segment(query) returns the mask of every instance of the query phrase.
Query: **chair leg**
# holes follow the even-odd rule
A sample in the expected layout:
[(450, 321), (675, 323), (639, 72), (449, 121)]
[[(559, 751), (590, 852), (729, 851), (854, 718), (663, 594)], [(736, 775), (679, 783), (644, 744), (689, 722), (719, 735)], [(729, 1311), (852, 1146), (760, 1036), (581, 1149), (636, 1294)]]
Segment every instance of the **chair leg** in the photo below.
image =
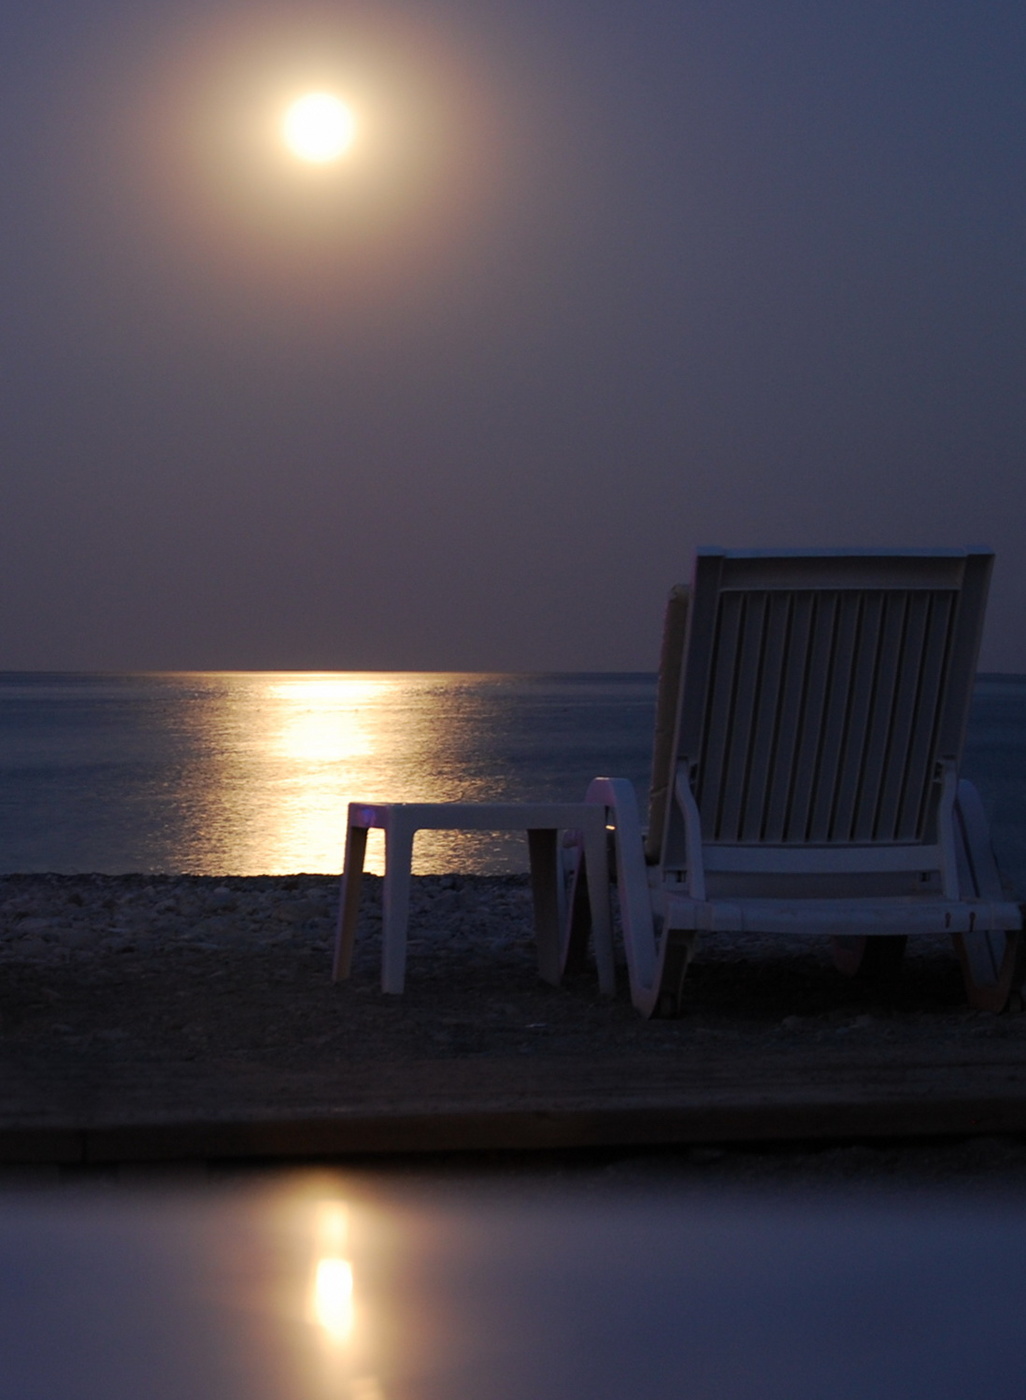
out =
[(585, 868), (594, 952), (598, 976), (600, 995), (615, 996), (615, 969), (613, 956), (609, 869), (609, 843), (604, 823), (601, 827), (584, 833)]
[(569, 847), (564, 843), (561, 849), (563, 868), (561, 877), (568, 888), (561, 954), (563, 975), (584, 972), (588, 945), (591, 932), (591, 911), (582, 832), (575, 831), (567, 835), (573, 838)]
[(382, 992), (398, 995), (404, 991), (414, 829), (400, 816), (393, 812), (386, 830), (385, 845), (386, 866), (383, 886), (382, 950)]
[(332, 981), (349, 978), (358, 917), (364, 864), (368, 833), (366, 827), (350, 824), (347, 828), (346, 844), (343, 873), (341, 878), (339, 911), (332, 974)]
[[(670, 928), (663, 931), (660, 948), (658, 974), (654, 994), (647, 998), (643, 1014), (652, 1018), (672, 1018), (681, 1014), (683, 982), (695, 949), (698, 935), (692, 931)], [(636, 1003), (642, 1010), (640, 1002)]]
[(561, 890), (560, 885), (559, 832), (551, 829), (528, 830), (528, 841), (539, 975), (541, 979), (554, 985), (559, 985), (561, 971), (560, 933), (561, 929)]
[(974, 1009), (995, 1012), (1005, 1011), (1013, 998), (1021, 999), (1026, 979), (1026, 934), (1020, 931), (994, 931), (953, 935), (953, 942), (961, 967), (968, 1003)]
[[(991, 930), (952, 935), (961, 968), (968, 1002), (974, 1009), (997, 1012), (1010, 1008), (1021, 1009), (1026, 983), (1026, 932), (1019, 930)], [(996, 900), (1008, 899), (995, 859), (984, 809), (976, 788), (965, 779), (959, 782), (954, 817), (954, 832), (961, 854), (960, 868), (979, 897)], [(1022, 924), (1026, 929), (1026, 907), (1020, 906)]]

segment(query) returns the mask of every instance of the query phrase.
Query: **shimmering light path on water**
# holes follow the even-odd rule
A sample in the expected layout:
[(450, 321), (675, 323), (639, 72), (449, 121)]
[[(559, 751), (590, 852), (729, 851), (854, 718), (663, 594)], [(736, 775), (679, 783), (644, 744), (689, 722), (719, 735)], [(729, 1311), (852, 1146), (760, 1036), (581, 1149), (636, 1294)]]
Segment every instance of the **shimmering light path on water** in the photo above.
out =
[[(79, 871), (232, 874), (330, 873), (340, 869), (345, 809), (349, 800), (579, 800), (594, 775), (629, 777), (644, 796), (649, 772), (656, 677), (645, 674), (485, 675), (338, 673), (213, 673), (123, 675), (0, 673), (0, 872)], [(1026, 677), (983, 677), (978, 683), (964, 767), (984, 791), (1001, 860), (1026, 892)], [(441, 832), (418, 837), (416, 868), (487, 873), (526, 868), (522, 838)], [(372, 837), (370, 868), (381, 870), (381, 850)]]
[[(205, 874), (324, 873), (340, 869), (346, 805), (350, 800), (577, 800), (600, 770), (648, 782), (655, 678), (645, 675), (508, 676), (425, 673), (222, 673), (123, 675), (0, 674), (0, 872), (155, 871)], [(419, 869), (495, 871), (526, 868), (521, 838), (439, 832), (418, 837), (417, 864)], [(380, 841), (371, 848), (369, 869), (381, 869)]]
[(877, 1188), (771, 1194), (653, 1182), (642, 1191), (611, 1183), (484, 1184), (299, 1172), (256, 1181), (157, 1189), (78, 1187), (0, 1193), (0, 1247), (5, 1261), (0, 1329), (5, 1393), (20, 1400), (525, 1400), (683, 1400), (818, 1400), (847, 1397), (1011, 1400), (1022, 1393), (1019, 1335), (1025, 1300), (1026, 1207), (1017, 1195), (883, 1193)]

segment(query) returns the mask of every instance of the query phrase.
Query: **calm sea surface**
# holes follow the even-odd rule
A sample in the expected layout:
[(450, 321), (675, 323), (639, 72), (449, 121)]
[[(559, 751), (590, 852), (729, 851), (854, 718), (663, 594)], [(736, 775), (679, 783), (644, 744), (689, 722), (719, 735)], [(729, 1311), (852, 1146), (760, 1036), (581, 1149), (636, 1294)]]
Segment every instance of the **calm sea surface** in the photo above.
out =
[(284, 1173), (192, 1189), (72, 1189), (1, 1194), (3, 1396), (16, 1400), (626, 1400), (968, 1400), (1018, 1400), (1026, 1215), (1021, 1197), (938, 1196), (930, 1191), (889, 1196), (864, 1185), (836, 1194), (804, 1191), (784, 1196), (703, 1191), (680, 1181), (632, 1188), (613, 1181), (521, 1180), (504, 1187), (466, 1177), (449, 1181), (321, 1171)]
[[(589, 780), (600, 773), (631, 778), (643, 796), (648, 782), (656, 677), (646, 674), (275, 673), (82, 674), (0, 673), (0, 872), (155, 872), (212, 874), (334, 872), (340, 868), (346, 804), (351, 800), (581, 800)], [(987, 676), (977, 686), (964, 770), (983, 790), (1002, 863), (1026, 891), (1026, 676)], [(418, 838), (417, 869), (492, 872), (526, 868), (520, 837), (426, 832)], [(371, 848), (370, 868), (380, 870), (380, 844)]]

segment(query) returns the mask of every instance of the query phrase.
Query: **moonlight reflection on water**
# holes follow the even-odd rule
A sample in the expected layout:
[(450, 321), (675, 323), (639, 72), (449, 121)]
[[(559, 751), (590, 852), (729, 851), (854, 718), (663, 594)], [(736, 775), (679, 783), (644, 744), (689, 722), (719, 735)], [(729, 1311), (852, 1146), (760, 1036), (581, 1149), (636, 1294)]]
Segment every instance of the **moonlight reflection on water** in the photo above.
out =
[[(148, 872), (245, 875), (337, 872), (340, 868), (348, 801), (577, 801), (596, 772), (612, 770), (646, 783), (655, 680), (649, 676), (503, 676), (424, 673), (268, 673), (132, 675), (0, 675), (0, 872)], [(415, 869), (501, 873), (528, 868), (522, 836), (430, 831), (418, 836)], [(380, 832), (371, 836), (368, 869), (380, 874), (383, 862)]]
[(48, 1191), (0, 1190), (0, 1247), (5, 1300), (0, 1319), (6, 1390), (24, 1400), (126, 1400), (216, 1396), (225, 1400), (534, 1400), (713, 1397), (722, 1400), (822, 1400), (823, 1396), (1017, 1397), (1026, 1213), (1020, 1198), (886, 1194), (877, 1188), (773, 1194), (708, 1189), (684, 1179), (619, 1186), (594, 1174), (485, 1181), (324, 1173), (283, 1173), (262, 1181), (141, 1189), (70, 1186)]
[[(336, 873), (340, 868), (348, 801), (578, 801), (597, 774), (630, 778), (644, 803), (649, 778), (656, 677), (648, 674), (505, 675), (377, 672), (207, 673), (116, 675), (0, 672), (0, 873), (153, 872), (217, 875)], [(1001, 869), (1026, 889), (1026, 677), (980, 677), (976, 689), (964, 765), (987, 805)], [(416, 838), (415, 867), (420, 872), (508, 873), (528, 868), (522, 835), (425, 831)], [(372, 832), (368, 869), (381, 873), (381, 833)]]

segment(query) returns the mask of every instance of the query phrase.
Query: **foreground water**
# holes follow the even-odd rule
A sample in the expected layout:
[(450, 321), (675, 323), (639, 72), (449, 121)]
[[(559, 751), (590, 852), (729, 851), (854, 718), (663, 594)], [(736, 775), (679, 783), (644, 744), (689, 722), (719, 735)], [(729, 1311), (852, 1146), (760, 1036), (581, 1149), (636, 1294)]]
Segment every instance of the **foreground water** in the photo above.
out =
[[(630, 778), (643, 796), (648, 782), (656, 677), (647, 674), (453, 675), (434, 673), (217, 673), (128, 675), (1, 673), (0, 678), (0, 872), (58, 872), (240, 874), (330, 873), (340, 869), (345, 810), (348, 800), (580, 800), (590, 779), (601, 773)], [(964, 767), (983, 790), (1002, 863), (1026, 892), (1026, 676), (990, 676), (977, 683)], [(526, 868), (520, 839), (467, 833), (424, 833), (418, 838), (417, 869), (495, 873)], [(380, 845), (372, 845), (369, 868), (381, 870)]]
[(296, 1172), (205, 1187), (150, 1189), (79, 1187), (0, 1194), (2, 1393), (20, 1400), (503, 1400), (682, 1400), (785, 1400), (1010, 1397), (1021, 1395), (1019, 1336), (1025, 1294), (1026, 1212), (1021, 1196), (886, 1194), (866, 1183), (799, 1196), (710, 1189), (682, 1180), (636, 1184), (575, 1176), (505, 1182)]

